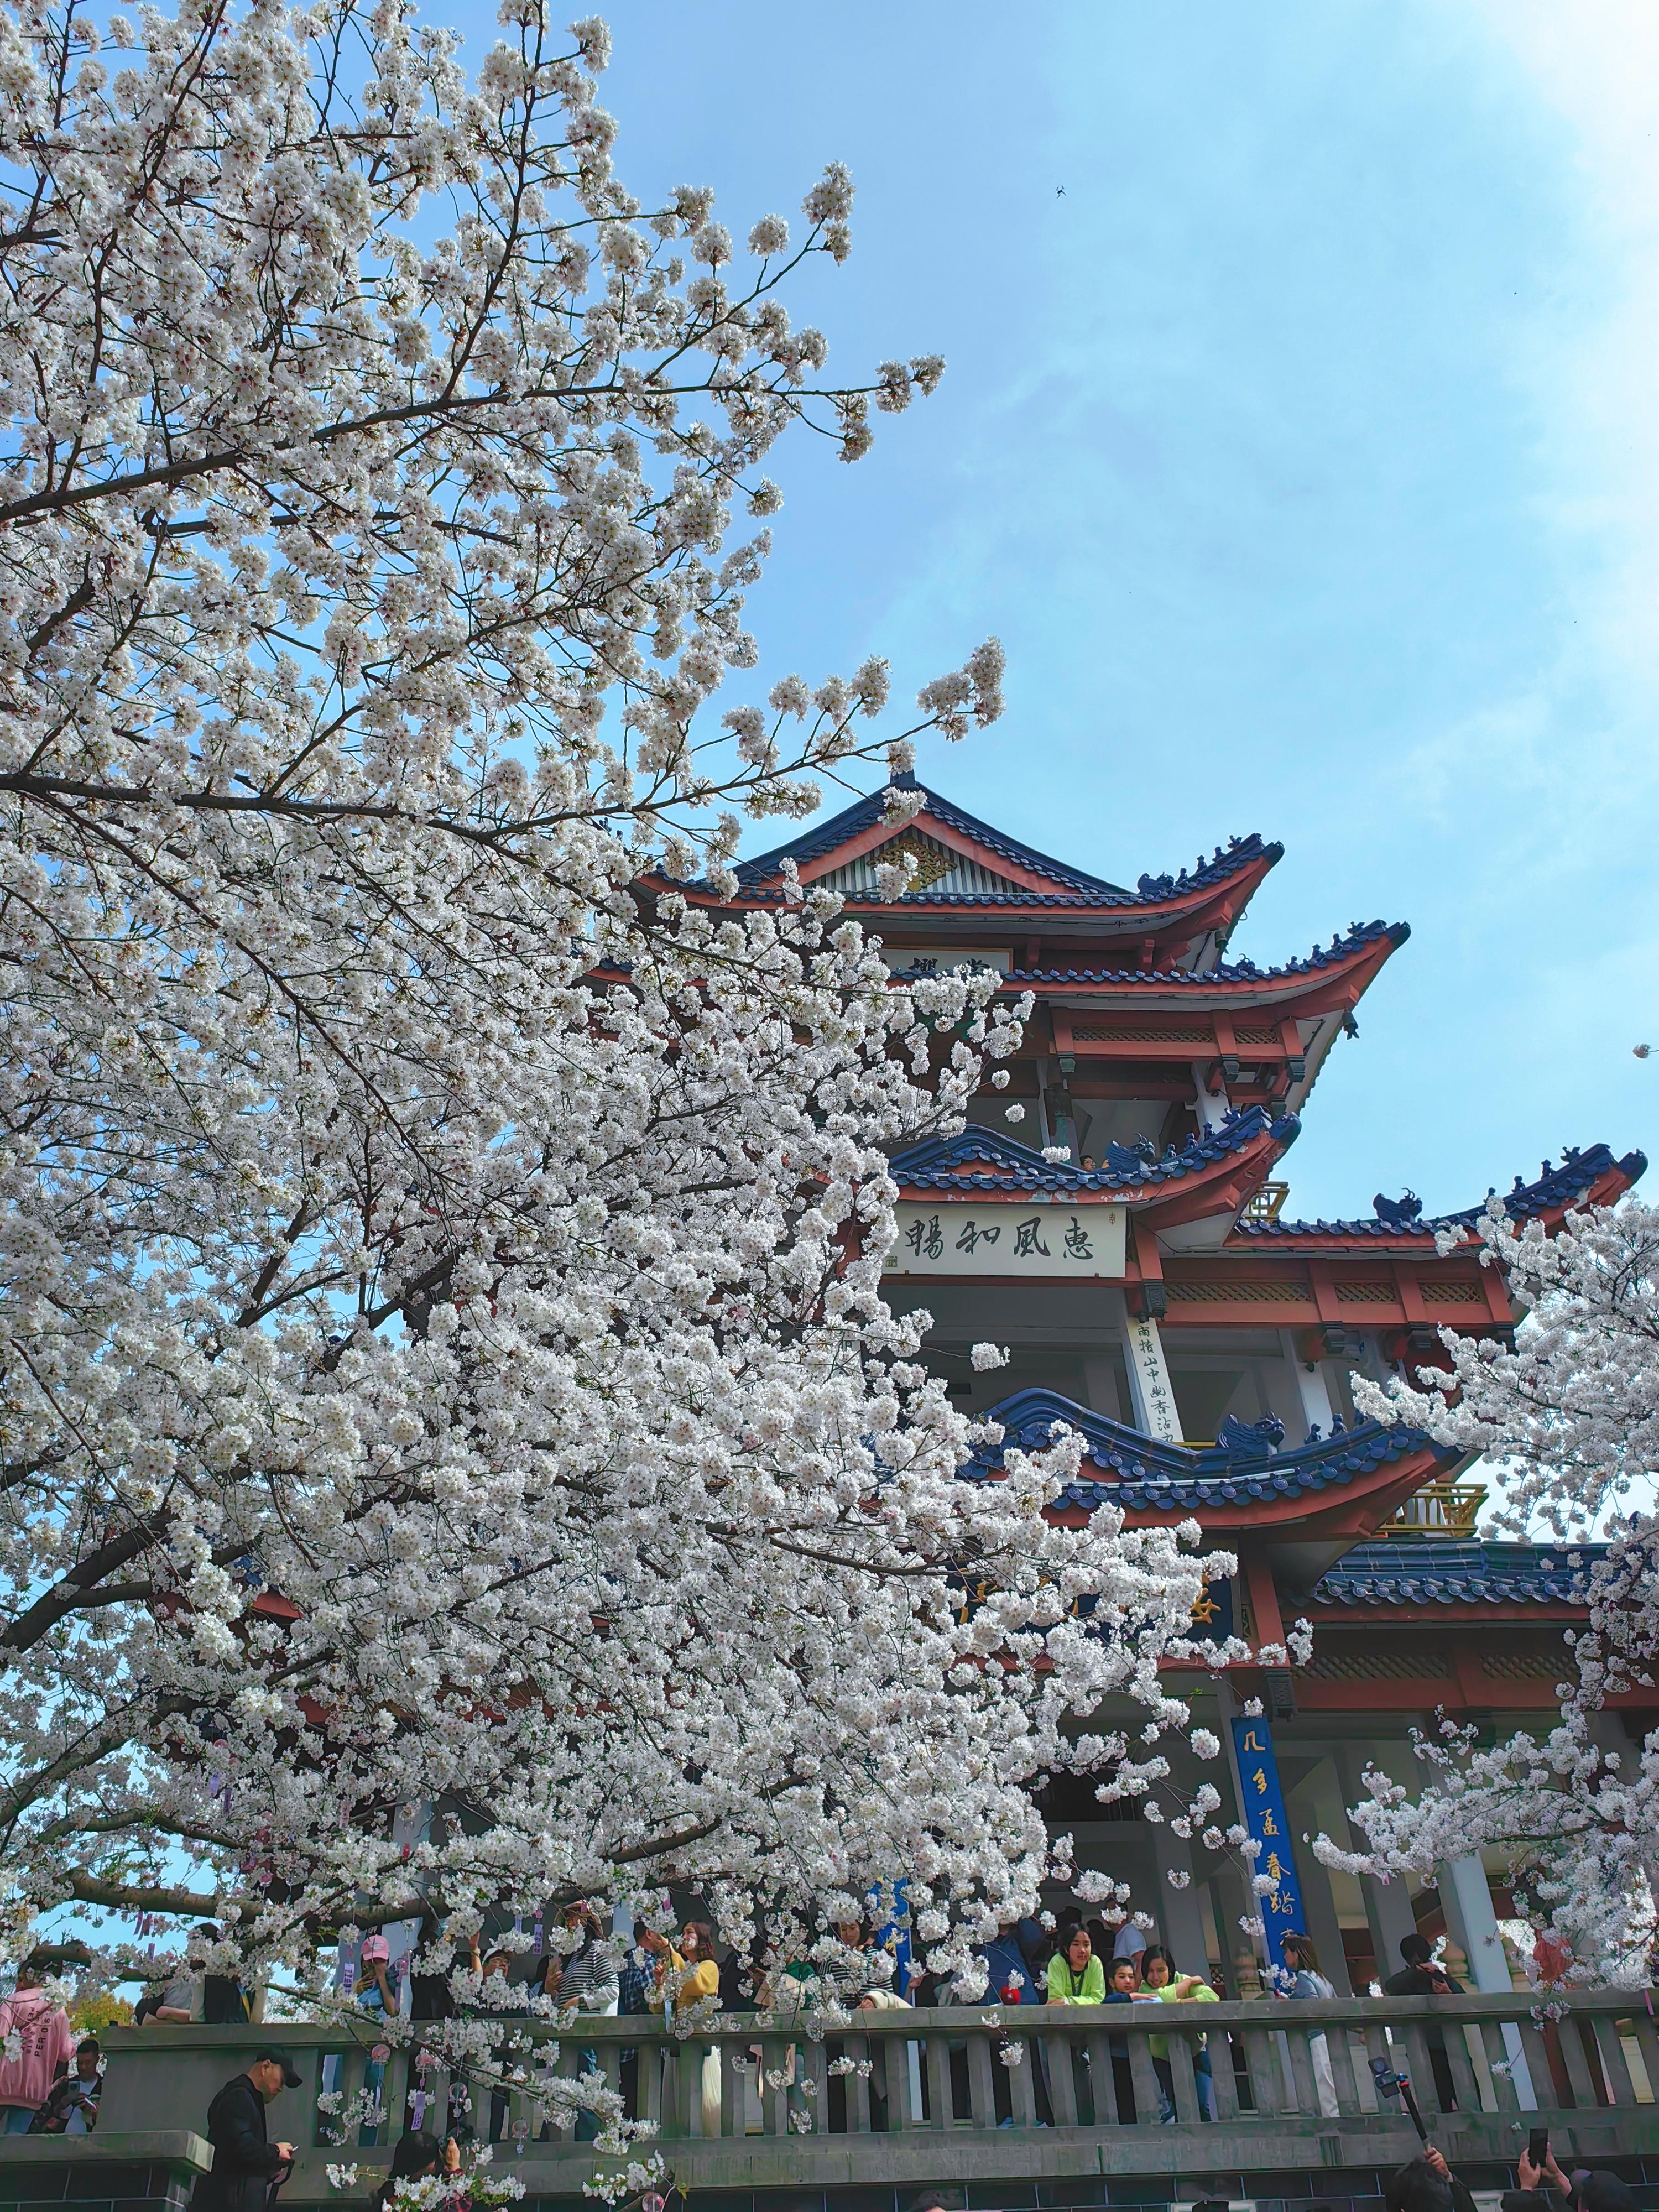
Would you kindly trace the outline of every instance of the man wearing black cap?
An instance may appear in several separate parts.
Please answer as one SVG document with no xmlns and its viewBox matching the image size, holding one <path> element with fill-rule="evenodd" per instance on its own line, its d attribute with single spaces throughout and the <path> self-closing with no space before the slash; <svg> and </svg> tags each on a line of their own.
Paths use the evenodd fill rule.
<svg viewBox="0 0 1659 2212">
<path fill-rule="evenodd" d="M 198 2185 L 192 2200 L 192 2212 L 264 2212 L 272 2196 L 287 2179 L 295 2154 L 291 2142 L 267 2141 L 265 2107 L 286 2087 L 297 2087 L 301 2081 L 285 2053 L 269 2048 L 261 2050 L 247 2068 L 221 2088 L 209 2106 L 207 2132 L 214 2154 L 211 2172 Z"/>
</svg>

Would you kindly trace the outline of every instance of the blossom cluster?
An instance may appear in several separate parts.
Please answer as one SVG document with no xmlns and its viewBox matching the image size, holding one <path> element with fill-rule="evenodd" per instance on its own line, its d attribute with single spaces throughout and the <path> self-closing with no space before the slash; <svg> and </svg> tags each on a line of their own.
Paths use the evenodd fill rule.
<svg viewBox="0 0 1659 2212">
<path fill-rule="evenodd" d="M 845 256 L 852 184 L 834 168 L 807 193 L 799 242 L 773 216 L 755 226 L 747 273 L 706 191 L 684 187 L 648 210 L 620 184 L 594 80 L 607 40 L 515 0 L 475 79 L 399 6 L 191 0 L 126 19 L 30 3 L 0 15 L 0 1834 L 15 1917 L 70 1906 L 95 1940 L 106 1913 L 215 1917 L 210 1971 L 285 1969 L 320 2003 L 318 1936 L 416 1917 L 427 1971 L 445 1972 L 484 1914 L 694 1887 L 738 1941 L 757 1914 L 832 1920 L 902 1869 L 929 1964 L 954 1972 L 1002 1917 L 1035 1909 L 1045 1839 L 1024 1784 L 1055 1769 L 1122 1758 L 1126 1789 L 1158 1770 L 1072 1723 L 1120 1695 L 1179 1727 L 1157 1676 L 1202 1589 L 1192 1531 L 1050 1525 L 1078 1440 L 960 1479 L 991 1433 L 958 1413 L 919 1358 L 927 1316 L 895 1317 L 879 1287 L 895 1226 L 894 1148 L 957 1126 L 986 1068 L 1012 1054 L 1019 1014 L 966 973 L 899 982 L 823 892 L 721 919 L 743 817 L 800 814 L 856 758 L 907 770 L 921 729 L 957 736 L 1001 709 L 995 642 L 922 690 L 919 723 L 884 738 L 885 668 L 780 685 L 710 732 L 700 710 L 756 653 L 740 618 L 767 538 L 729 543 L 735 513 L 778 505 L 759 465 L 792 423 L 831 428 L 848 456 L 940 367 L 931 355 L 835 387 L 820 333 L 792 324 L 780 291 L 805 255 Z"/>
<path fill-rule="evenodd" d="M 1369 1847 L 1355 1852 L 1322 1836 L 1315 1847 L 1327 1864 L 1389 1875 L 1486 1849 L 1504 1852 L 1551 1976 L 1645 1981 L 1658 1927 L 1659 1731 L 1632 1745 L 1608 1698 L 1650 1690 L 1659 1669 L 1659 1521 L 1650 1509 L 1659 1441 L 1659 1210 L 1629 1198 L 1616 1207 L 1571 1215 L 1553 1236 L 1535 1220 L 1518 1228 L 1493 1198 L 1480 1224 L 1480 1263 L 1501 1267 L 1524 1319 L 1513 1346 L 1441 1333 L 1448 1365 L 1381 1386 L 1355 1378 L 1356 1403 L 1377 1419 L 1413 1421 L 1455 1449 L 1485 1455 L 1503 1486 L 1495 1527 L 1553 1544 L 1559 1567 L 1580 1577 L 1589 1617 L 1584 1630 L 1565 1632 L 1558 1726 L 1483 1746 L 1476 1730 L 1444 1720 L 1414 1738 L 1425 1785 L 1415 1795 L 1382 1772 L 1367 1772 L 1368 1797 L 1352 1814 Z M 1598 1533 L 1606 1539 L 1593 1553 L 1576 1549 Z"/>
</svg>

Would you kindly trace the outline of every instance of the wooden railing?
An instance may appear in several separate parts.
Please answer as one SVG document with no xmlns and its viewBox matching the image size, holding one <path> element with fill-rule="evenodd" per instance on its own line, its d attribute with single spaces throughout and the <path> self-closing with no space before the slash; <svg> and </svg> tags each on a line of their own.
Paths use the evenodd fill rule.
<svg viewBox="0 0 1659 2212">
<path fill-rule="evenodd" d="M 1384 1524 L 1378 1533 L 1388 1537 L 1431 1536 L 1468 1537 L 1474 1533 L 1478 1515 L 1488 1494 L 1485 1485 L 1449 1482 L 1427 1484 L 1403 1502 L 1393 1520 Z"/>
<path fill-rule="evenodd" d="M 658 2148 L 684 2187 L 1038 2172 L 1225 2171 L 1401 2162 L 1416 2142 L 1399 2103 L 1377 2094 L 1372 2062 L 1409 2076 L 1427 2124 L 1449 2156 L 1511 2165 L 1529 2124 L 1548 2124 L 1562 2160 L 1659 2150 L 1659 2033 L 1640 1993 L 1576 1995 L 1546 2018 L 1526 1996 L 1086 2008 L 980 2008 L 855 2014 L 848 2025 L 724 2014 L 678 2038 L 649 2019 L 583 2018 L 555 2039 L 557 2074 L 599 2073 L 658 2128 Z M 403 2048 L 385 2061 L 378 2125 L 341 2127 L 338 2117 L 370 2081 L 372 2030 L 353 2027 L 223 2029 L 179 2026 L 108 2033 L 109 2067 L 97 2139 L 138 2155 L 155 2131 L 203 2130 L 209 2098 L 266 2040 L 281 2039 L 303 2079 L 270 2108 L 270 2135 L 295 2141 L 301 2156 L 283 2206 L 328 2200 L 326 2163 L 381 2167 L 421 2094 L 427 2125 L 443 2130 L 451 2083 L 443 2069 Z M 461 2084 L 474 2138 L 495 2142 L 495 2161 L 523 2172 L 533 2191 L 570 2193 L 593 2166 L 592 2146 L 548 2124 L 531 2094 L 479 2080 Z M 0 2139 L 0 2162 L 21 2157 L 41 2139 Z"/>
</svg>

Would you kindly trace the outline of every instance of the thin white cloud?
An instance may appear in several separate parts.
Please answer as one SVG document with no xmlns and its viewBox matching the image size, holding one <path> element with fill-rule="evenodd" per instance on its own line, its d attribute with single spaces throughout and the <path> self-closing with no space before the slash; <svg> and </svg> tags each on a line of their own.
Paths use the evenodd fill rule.
<svg viewBox="0 0 1659 2212">
<path fill-rule="evenodd" d="M 1548 472 L 1556 487 L 1549 520 L 1577 540 L 1589 556 L 1573 590 L 1583 648 L 1598 663 L 1603 679 L 1632 678 L 1649 705 L 1659 686 L 1659 415 L 1653 397 L 1659 334 L 1659 9 L 1643 0 L 1468 0 L 1477 16 L 1526 70 L 1540 100 L 1558 113 L 1573 134 L 1577 208 L 1585 258 L 1569 296 L 1539 304 L 1536 355 L 1523 370 L 1540 399 Z"/>
</svg>

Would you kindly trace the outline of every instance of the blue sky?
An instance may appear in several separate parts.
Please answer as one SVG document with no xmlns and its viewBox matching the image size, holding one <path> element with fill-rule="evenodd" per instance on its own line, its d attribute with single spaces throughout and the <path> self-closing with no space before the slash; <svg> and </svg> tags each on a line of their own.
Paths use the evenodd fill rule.
<svg viewBox="0 0 1659 2212">
<path fill-rule="evenodd" d="M 884 652 L 906 693 L 994 630 L 1010 654 L 1007 717 L 959 748 L 928 747 L 923 777 L 1032 842 L 1121 880 L 1188 860 L 1236 830 L 1279 836 L 1288 851 L 1236 944 L 1262 962 L 1297 953 L 1356 919 L 1408 919 L 1413 929 L 1322 1078 L 1290 1168 L 1294 1212 L 1340 1213 L 1410 1182 L 1433 1207 L 1468 1203 L 1570 1140 L 1659 1150 L 1659 1063 L 1631 1054 L 1658 1026 L 1654 888 L 1659 434 L 1650 423 L 1659 173 L 1649 132 L 1659 42 L 1634 0 L 1583 0 L 1565 20 L 1528 0 L 1218 0 L 1180 9 L 1111 0 L 1053 0 L 1015 14 L 972 0 L 848 0 L 831 13 L 758 0 L 617 0 L 605 100 L 622 123 L 617 167 L 637 192 L 707 181 L 734 233 L 770 210 L 791 214 L 823 161 L 846 159 L 860 185 L 851 262 L 817 272 L 802 299 L 848 375 L 888 354 L 939 349 L 951 366 L 937 397 L 883 428 L 874 456 L 848 470 L 804 441 L 776 456 L 787 498 L 771 572 L 750 603 L 768 678 L 793 667 L 813 677 Z"/>
</svg>

